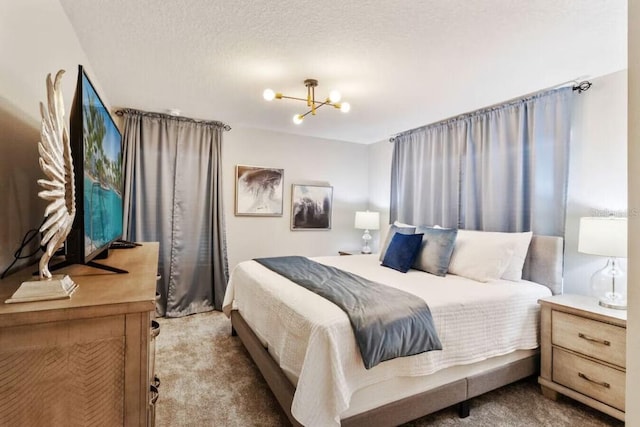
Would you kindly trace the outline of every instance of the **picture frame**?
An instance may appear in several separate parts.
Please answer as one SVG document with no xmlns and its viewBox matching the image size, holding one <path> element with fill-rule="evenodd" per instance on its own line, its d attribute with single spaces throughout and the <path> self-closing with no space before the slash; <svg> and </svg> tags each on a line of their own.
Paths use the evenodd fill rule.
<svg viewBox="0 0 640 427">
<path fill-rule="evenodd" d="M 291 213 L 291 231 L 308 230 L 331 230 L 333 186 L 296 184 L 292 184 Z"/>
<path fill-rule="evenodd" d="M 279 217 L 283 216 L 284 169 L 268 167 L 243 165 L 237 164 L 235 172 L 236 187 L 235 196 L 235 216 L 250 216 Z"/>
</svg>

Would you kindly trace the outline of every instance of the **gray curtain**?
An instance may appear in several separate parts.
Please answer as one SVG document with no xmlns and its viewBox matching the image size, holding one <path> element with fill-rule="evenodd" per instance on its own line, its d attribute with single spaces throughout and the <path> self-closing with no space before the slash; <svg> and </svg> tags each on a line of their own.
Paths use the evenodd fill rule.
<svg viewBox="0 0 640 427">
<path fill-rule="evenodd" d="M 222 161 L 221 157 L 222 131 L 230 128 L 219 122 L 201 121 L 155 113 L 150 113 L 125 108 L 117 112 L 124 117 L 123 139 L 125 180 L 124 201 L 124 228 L 127 239 L 135 241 L 160 241 L 159 270 L 160 278 L 157 289 L 160 294 L 159 314 L 169 317 L 178 317 L 221 308 L 228 277 L 228 269 L 222 196 Z"/>
<path fill-rule="evenodd" d="M 413 224 L 437 224 L 445 227 L 458 228 L 460 211 L 459 197 L 461 189 L 461 161 L 466 139 L 466 125 L 463 121 L 435 127 L 426 132 L 415 132 L 404 135 L 395 143 L 392 160 L 391 194 L 390 219 Z"/>
<path fill-rule="evenodd" d="M 502 105 L 460 116 L 450 120 L 401 134 L 395 137 L 392 166 L 390 219 L 413 224 L 437 224 L 448 227 L 493 231 L 532 231 L 537 234 L 564 236 L 571 118 L 574 95 L 571 86 L 542 93 Z"/>
</svg>

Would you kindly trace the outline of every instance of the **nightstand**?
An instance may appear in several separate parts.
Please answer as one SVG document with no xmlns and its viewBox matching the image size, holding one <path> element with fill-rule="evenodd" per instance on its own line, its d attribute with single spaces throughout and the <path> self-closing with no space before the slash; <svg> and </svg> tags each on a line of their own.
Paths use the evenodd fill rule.
<svg viewBox="0 0 640 427">
<path fill-rule="evenodd" d="M 359 255 L 363 253 L 359 250 L 339 250 L 339 255 Z"/>
<path fill-rule="evenodd" d="M 625 417 L 626 338 L 626 311 L 600 307 L 596 298 L 578 295 L 558 295 L 540 300 L 541 308 L 541 372 L 538 381 L 545 396 L 555 401 L 560 393 L 583 403 L 623 421 Z"/>
</svg>

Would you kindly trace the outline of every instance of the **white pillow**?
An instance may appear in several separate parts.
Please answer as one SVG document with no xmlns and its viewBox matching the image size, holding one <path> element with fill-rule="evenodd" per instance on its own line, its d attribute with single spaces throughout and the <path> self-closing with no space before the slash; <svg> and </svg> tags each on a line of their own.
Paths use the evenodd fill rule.
<svg viewBox="0 0 640 427">
<path fill-rule="evenodd" d="M 522 277 L 522 270 L 532 236 L 532 232 L 516 233 L 488 232 L 481 231 L 459 230 L 449 268 L 450 273 L 485 282 L 489 280 L 501 278 L 507 280 L 520 281 Z"/>
<path fill-rule="evenodd" d="M 481 282 L 485 282 L 492 280 L 499 279 L 507 268 L 512 256 L 513 252 L 508 246 L 500 244 L 479 244 L 471 239 L 466 239 L 457 237 L 454 249 L 448 269 L 448 273 L 457 275 Z"/>
<path fill-rule="evenodd" d="M 502 235 L 512 243 L 513 255 L 508 267 L 501 277 L 506 280 L 517 281 L 521 281 L 523 268 L 525 262 L 532 237 L 532 232 L 524 232 L 520 233 L 496 233 Z"/>
</svg>

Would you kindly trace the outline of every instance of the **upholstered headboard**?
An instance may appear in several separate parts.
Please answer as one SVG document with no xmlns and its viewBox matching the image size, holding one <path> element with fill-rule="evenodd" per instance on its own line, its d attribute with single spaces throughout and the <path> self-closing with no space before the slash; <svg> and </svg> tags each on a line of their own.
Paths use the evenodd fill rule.
<svg viewBox="0 0 640 427">
<path fill-rule="evenodd" d="M 553 294 L 562 294 L 563 290 L 563 238 L 552 236 L 543 236 L 533 235 L 523 269 L 523 279 L 528 280 L 545 285 L 551 290 Z"/>
</svg>

